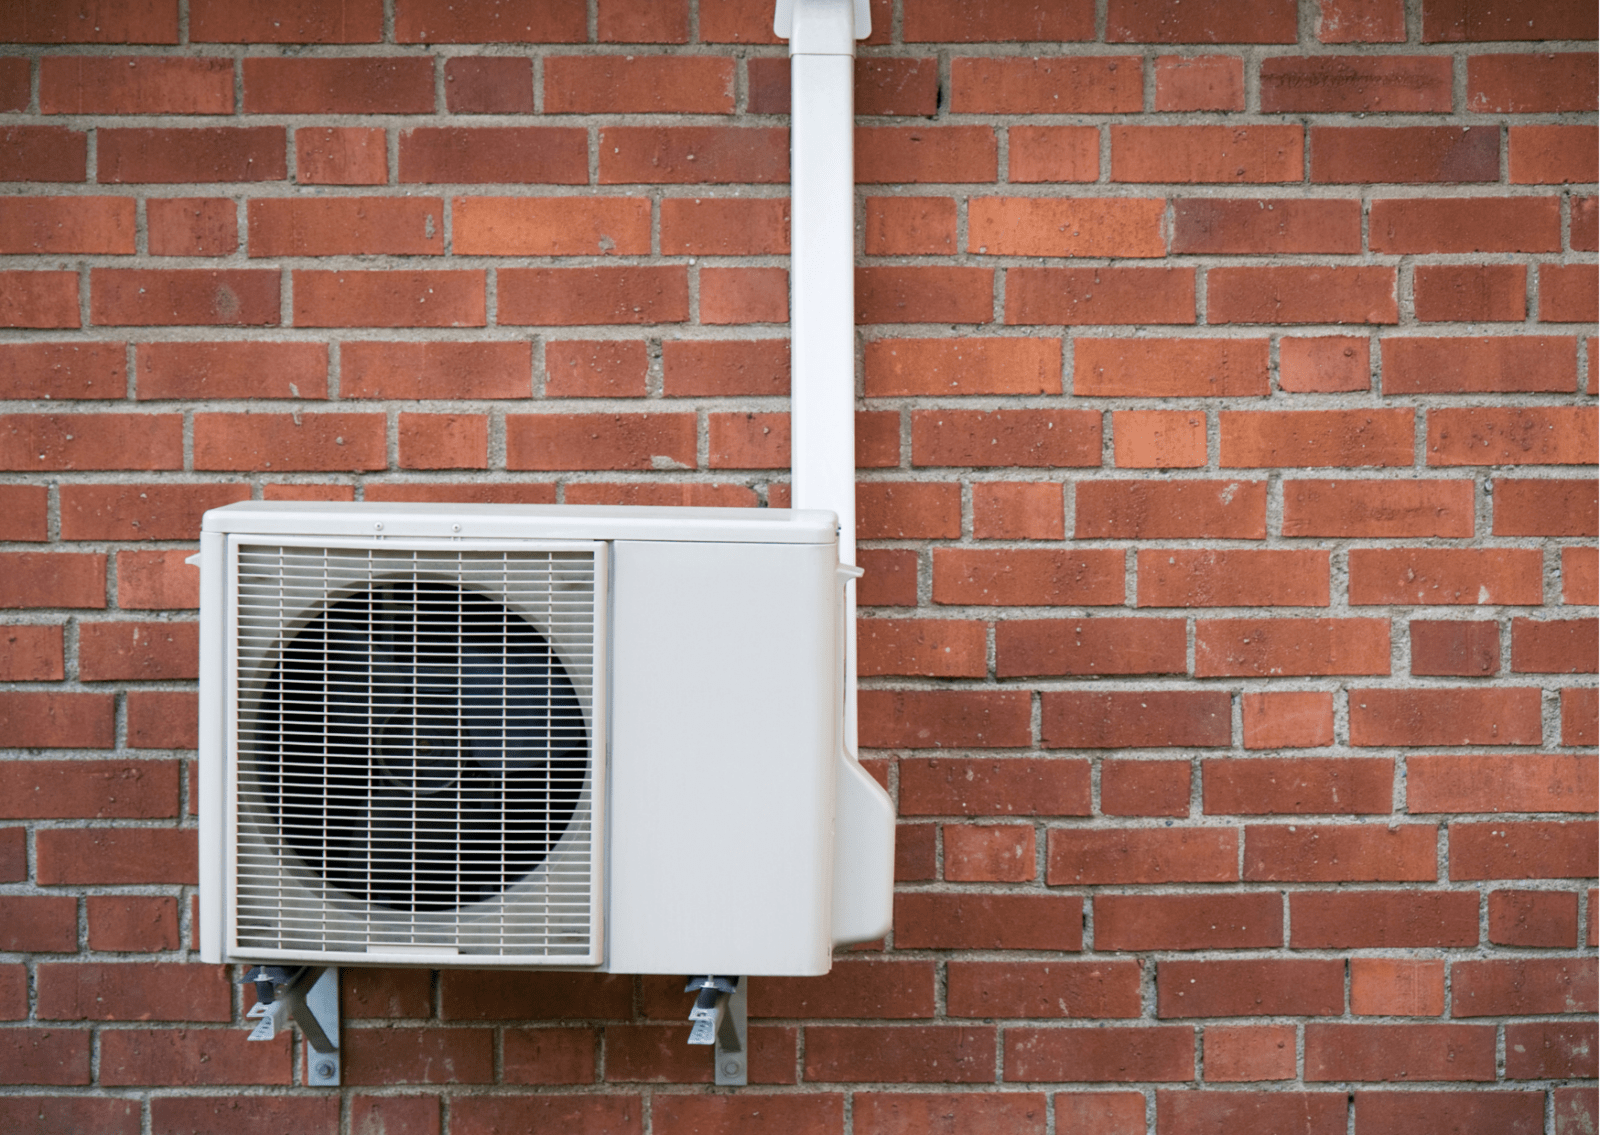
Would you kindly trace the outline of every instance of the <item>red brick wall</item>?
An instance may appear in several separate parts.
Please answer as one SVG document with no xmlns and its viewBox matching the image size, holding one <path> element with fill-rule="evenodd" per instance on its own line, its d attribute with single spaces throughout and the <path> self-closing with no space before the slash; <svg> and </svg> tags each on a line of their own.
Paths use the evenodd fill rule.
<svg viewBox="0 0 1600 1135">
<path fill-rule="evenodd" d="M 346 971 L 346 1090 L 303 1089 L 291 1044 L 246 1045 L 239 992 L 193 959 L 195 576 L 185 564 L 203 509 L 246 497 L 782 505 L 787 501 L 787 64 L 765 0 L 12 0 L 0 16 L 0 716 L 0 1128 L 8 1132 L 602 1132 L 1344 1133 L 1577 1133 L 1596 1123 L 1596 20 L 1592 1 L 1535 0 L 878 0 L 858 74 L 862 741 L 900 806 L 899 893 L 891 939 L 842 957 L 829 978 L 755 982 L 752 1088 L 709 1095 L 707 1051 L 687 1049 L 679 985 L 620 976 Z"/>
</svg>

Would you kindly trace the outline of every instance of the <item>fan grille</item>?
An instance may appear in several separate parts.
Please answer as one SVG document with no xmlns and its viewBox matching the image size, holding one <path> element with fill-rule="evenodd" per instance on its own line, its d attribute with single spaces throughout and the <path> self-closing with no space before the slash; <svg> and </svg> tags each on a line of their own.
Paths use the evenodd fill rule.
<svg viewBox="0 0 1600 1135">
<path fill-rule="evenodd" d="M 236 829 L 238 946 L 248 949 L 330 953 L 434 950 L 572 962 L 593 953 L 596 873 L 593 813 L 596 554 L 592 549 L 492 551 L 425 548 L 345 548 L 247 544 L 238 547 Z"/>
</svg>

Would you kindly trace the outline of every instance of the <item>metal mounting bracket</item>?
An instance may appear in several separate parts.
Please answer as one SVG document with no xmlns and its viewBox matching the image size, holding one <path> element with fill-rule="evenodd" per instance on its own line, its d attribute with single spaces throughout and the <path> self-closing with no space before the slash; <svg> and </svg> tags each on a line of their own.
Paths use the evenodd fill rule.
<svg viewBox="0 0 1600 1135">
<path fill-rule="evenodd" d="M 240 981 L 256 985 L 257 1002 L 245 1016 L 257 1022 L 248 1039 L 252 1041 L 269 1041 L 293 1019 L 307 1042 L 306 1083 L 310 1086 L 338 1087 L 341 1082 L 341 1066 L 338 969 L 334 967 L 295 967 L 257 966 L 250 969 Z"/>
<path fill-rule="evenodd" d="M 693 1024 L 688 1043 L 714 1045 L 714 1081 L 717 1085 L 742 1086 L 748 1083 L 747 977 L 704 976 L 689 979 L 686 991 L 698 991 L 696 1002 L 688 1017 Z"/>
</svg>

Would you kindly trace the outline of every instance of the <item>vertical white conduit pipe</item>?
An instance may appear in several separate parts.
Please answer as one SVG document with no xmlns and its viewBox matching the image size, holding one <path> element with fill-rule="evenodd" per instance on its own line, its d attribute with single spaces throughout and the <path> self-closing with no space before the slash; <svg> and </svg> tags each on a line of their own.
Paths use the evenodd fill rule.
<svg viewBox="0 0 1600 1135">
<path fill-rule="evenodd" d="M 869 0 L 777 0 L 775 34 L 789 39 L 791 60 L 791 410 L 793 507 L 834 511 L 840 521 L 839 554 L 842 565 L 855 565 L 855 444 L 853 74 L 855 40 L 870 33 Z M 837 797 L 833 913 L 835 942 L 874 940 L 888 931 L 892 907 L 894 816 L 890 798 L 858 764 L 856 667 L 855 584 L 844 586 L 845 685 L 842 756 Z"/>
</svg>

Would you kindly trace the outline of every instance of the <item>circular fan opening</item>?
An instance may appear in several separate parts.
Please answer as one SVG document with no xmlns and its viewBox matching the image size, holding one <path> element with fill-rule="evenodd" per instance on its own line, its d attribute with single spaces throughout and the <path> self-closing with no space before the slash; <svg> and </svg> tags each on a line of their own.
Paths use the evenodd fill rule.
<svg viewBox="0 0 1600 1135">
<path fill-rule="evenodd" d="M 574 818 L 586 777 L 588 739 L 582 707 L 570 676 L 548 643 L 524 618 L 493 600 L 446 582 L 404 580 L 380 584 L 333 603 L 286 642 L 254 722 L 255 783 L 287 846 L 321 879 L 352 897 L 397 911 L 434 912 L 458 908 L 499 895 L 543 864 Z"/>
</svg>

